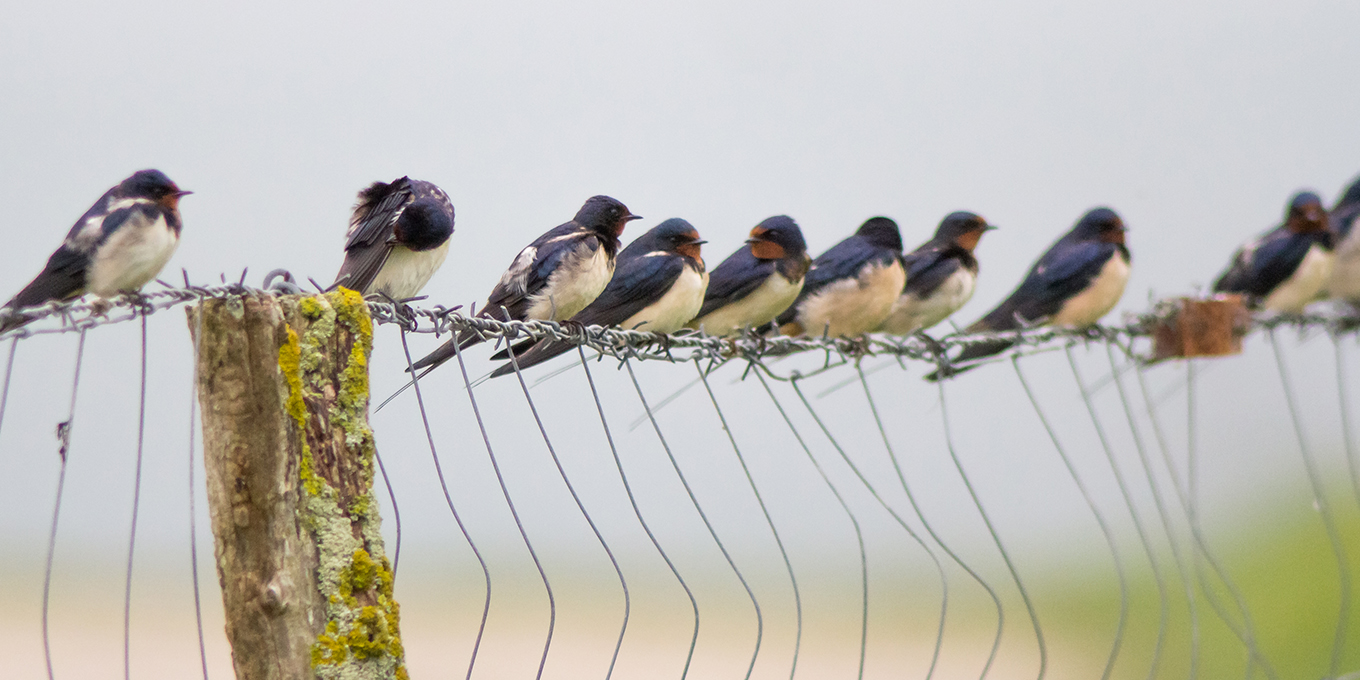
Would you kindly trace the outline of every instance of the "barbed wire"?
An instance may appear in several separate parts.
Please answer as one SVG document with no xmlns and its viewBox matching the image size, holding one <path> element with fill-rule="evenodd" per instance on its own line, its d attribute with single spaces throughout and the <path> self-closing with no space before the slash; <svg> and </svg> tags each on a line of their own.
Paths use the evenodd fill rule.
<svg viewBox="0 0 1360 680">
<path fill-rule="evenodd" d="M 1009 356 L 1050 350 L 1083 342 L 1102 341 L 1119 345 L 1131 357 L 1149 364 L 1155 358 L 1135 350 L 1134 342 L 1151 338 L 1158 327 L 1173 321 L 1180 309 L 1175 299 L 1156 301 L 1146 312 L 1125 314 L 1120 324 L 1075 328 L 1041 326 L 1001 332 L 954 332 L 935 337 L 922 333 L 906 336 L 874 334 L 853 338 L 818 336 L 769 336 L 750 331 L 736 337 L 716 337 L 692 329 L 664 335 L 643 330 L 581 325 L 570 321 L 502 321 L 478 315 L 474 306 L 465 313 L 462 306 L 412 306 L 426 298 L 403 301 L 383 300 L 371 295 L 366 301 L 375 324 L 399 326 L 404 332 L 440 335 L 473 332 L 484 340 L 508 342 L 549 339 L 578 345 L 615 359 L 658 360 L 674 363 L 701 360 L 717 365 L 739 358 L 757 364 L 763 359 L 820 351 L 827 358 L 819 372 L 865 356 L 883 355 L 924 362 L 950 369 L 998 361 Z M 217 285 L 192 285 L 186 273 L 182 287 L 159 280 L 162 290 L 103 299 L 54 302 L 25 309 L 0 309 L 0 325 L 15 318 L 24 324 L 0 334 L 0 341 L 52 334 L 72 333 L 100 326 L 122 323 L 184 305 L 215 299 L 274 296 L 305 292 L 293 285 L 261 289 L 244 285 L 245 272 L 237 282 Z M 1302 332 L 1321 331 L 1333 336 L 1360 335 L 1360 310 L 1340 303 L 1306 315 L 1254 314 L 1234 331 L 1241 335 L 1293 326 Z M 971 347 L 1004 343 L 1008 349 L 996 357 L 954 366 L 948 353 Z"/>
</svg>

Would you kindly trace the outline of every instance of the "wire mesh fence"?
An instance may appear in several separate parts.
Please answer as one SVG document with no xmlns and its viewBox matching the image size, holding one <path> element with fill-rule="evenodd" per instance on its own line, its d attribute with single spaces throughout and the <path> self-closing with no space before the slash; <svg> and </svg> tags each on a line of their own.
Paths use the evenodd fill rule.
<svg viewBox="0 0 1360 680">
<path fill-rule="evenodd" d="M 463 311 L 370 302 L 379 329 L 373 366 L 373 397 L 397 396 L 373 415 L 385 493 L 383 512 L 411 673 L 441 677 L 1267 677 L 1357 677 L 1360 643 L 1351 583 L 1360 527 L 1360 483 L 1350 401 L 1358 319 L 1346 313 L 1254 320 L 1244 357 L 1150 363 L 1149 335 L 1172 312 L 1162 305 L 1117 327 L 1074 330 L 1039 328 L 1004 335 L 1014 349 L 966 376 L 933 384 L 919 378 L 949 365 L 951 351 L 998 336 L 724 339 L 481 319 Z M 272 294 L 235 285 L 191 286 L 186 285 L 106 305 L 52 305 L 7 338 L 0 398 L 0 458 L 7 466 L 3 543 L 16 547 L 4 564 L 14 677 L 223 676 L 231 672 L 206 546 L 193 385 L 194 348 L 173 310 L 206 298 Z M 414 349 L 437 333 L 470 329 L 497 340 L 550 336 L 579 346 L 556 364 L 487 382 L 484 356 L 463 356 L 406 387 Z"/>
</svg>

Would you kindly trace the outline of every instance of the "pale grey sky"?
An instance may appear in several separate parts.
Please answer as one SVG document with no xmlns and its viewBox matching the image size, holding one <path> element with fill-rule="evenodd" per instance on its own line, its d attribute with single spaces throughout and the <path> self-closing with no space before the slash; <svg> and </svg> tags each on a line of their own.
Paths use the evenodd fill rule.
<svg viewBox="0 0 1360 680">
<path fill-rule="evenodd" d="M 1213 280 L 1236 244 L 1275 223 L 1292 191 L 1310 186 L 1330 201 L 1360 169 L 1360 69 L 1354 41 L 1360 6 L 1351 2 L 1235 3 L 949 2 L 734 3 L 539 3 L 19 3 L 0 25 L 0 193 L 10 216 L 0 228 L 0 296 L 7 297 L 34 276 L 75 219 L 107 188 L 140 167 L 158 167 L 186 189 L 183 241 L 164 278 L 187 268 L 200 283 L 250 267 L 252 283 L 274 266 L 328 282 L 338 268 L 348 212 L 358 188 L 407 174 L 445 187 L 458 211 L 451 256 L 425 291 L 443 304 L 480 302 L 518 249 L 599 192 L 614 195 L 647 219 L 629 227 L 625 241 L 669 216 L 685 217 L 702 233 L 710 266 L 729 254 L 763 217 L 786 212 L 800 222 L 813 252 L 825 250 L 873 214 L 892 216 L 912 248 L 950 211 L 968 208 L 1000 226 L 979 247 L 982 272 L 976 296 L 957 319 L 970 322 L 1010 290 L 1038 253 L 1090 206 L 1113 206 L 1129 224 L 1134 273 L 1119 312 L 1144 310 L 1149 295 L 1186 293 Z M 1017 547 L 1039 561 L 1057 546 L 1100 556 L 1101 544 L 1010 372 L 1002 365 L 971 375 L 953 390 L 962 451 Z M 96 560 L 125 541 L 136 406 L 136 329 L 131 325 L 90 335 L 58 558 Z M 74 338 L 22 342 L 0 444 L 0 544 L 19 549 L 0 571 L 41 560 L 57 468 L 51 430 L 65 415 Z M 1234 497 L 1271 479 L 1296 489 L 1303 479 L 1263 344 L 1206 372 L 1205 393 L 1233 399 L 1203 408 L 1221 426 L 1204 446 L 1222 474 L 1204 483 L 1229 515 Z M 142 534 L 148 554 L 182 554 L 189 347 L 182 316 L 174 311 L 151 319 L 153 364 Z M 597 565 L 600 559 L 528 421 L 516 384 L 497 380 L 479 392 L 531 529 L 558 563 Z M 893 369 L 872 378 L 892 409 L 899 453 L 920 444 L 913 471 L 926 498 L 963 544 L 992 559 L 941 447 L 934 389 Z M 409 394 L 373 420 L 398 489 L 411 554 L 468 563 L 441 503 Z M 808 554 L 849 539 L 789 437 L 758 432 L 773 416 L 765 403 L 737 430 L 780 519 L 800 527 L 788 540 Z M 427 385 L 446 467 L 480 537 L 511 561 L 520 555 L 452 367 Z M 534 390 L 569 466 L 626 549 L 644 555 L 575 372 Z M 709 408 L 694 391 L 663 414 L 683 460 L 733 536 L 764 536 Z M 678 545 L 707 546 L 646 428 L 624 435 L 659 522 Z M 1034 363 L 1051 409 L 1107 499 L 1115 496 L 1064 363 L 1051 356 Z M 1327 340 L 1316 338 L 1294 353 L 1318 447 L 1334 453 L 1338 444 Z M 884 485 L 890 480 L 859 393 L 851 387 L 819 402 Z M 375 394 L 386 395 L 401 382 L 399 343 L 391 328 L 380 330 L 374 366 Z M 600 364 L 616 434 L 641 413 L 623 376 Z M 647 366 L 644 384 L 655 401 L 691 379 L 690 367 Z M 760 399 L 725 373 L 719 382 L 729 417 Z M 858 489 L 852 500 L 885 542 L 897 531 Z M 1102 352 L 1093 351 L 1084 363 L 1090 380 L 1101 375 Z M 802 420 L 825 463 L 835 454 Z M 762 544 L 738 549 L 765 563 L 772 557 Z M 1112 400 L 1106 426 L 1124 433 Z M 490 370 L 483 354 L 473 355 L 474 372 Z M 1179 369 L 1164 368 L 1158 380 L 1175 382 Z M 1120 459 L 1135 460 L 1122 433 Z"/>
</svg>

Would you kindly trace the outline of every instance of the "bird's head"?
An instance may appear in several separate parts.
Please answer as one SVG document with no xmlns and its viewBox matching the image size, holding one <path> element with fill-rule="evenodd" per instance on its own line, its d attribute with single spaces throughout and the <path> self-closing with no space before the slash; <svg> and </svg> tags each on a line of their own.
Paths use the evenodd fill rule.
<svg viewBox="0 0 1360 680">
<path fill-rule="evenodd" d="M 787 257 L 802 258 L 807 257 L 807 247 L 800 228 L 792 218 L 783 215 L 768 218 L 752 229 L 747 242 L 754 257 L 764 260 L 780 260 Z"/>
<path fill-rule="evenodd" d="M 891 219 L 882 216 L 869 219 L 858 228 L 856 235 L 875 246 L 900 252 L 903 246 L 898 225 Z"/>
<path fill-rule="evenodd" d="M 653 228 L 652 233 L 656 250 L 675 252 L 696 262 L 701 268 L 704 264 L 701 254 L 701 245 L 707 242 L 701 239 L 696 229 L 684 219 L 678 218 L 670 218 Z"/>
<path fill-rule="evenodd" d="M 1291 200 L 1287 210 L 1285 226 L 1288 231 L 1295 233 L 1313 233 L 1326 231 L 1329 225 L 1328 214 L 1317 194 L 1310 191 L 1304 191 L 1296 194 Z"/>
<path fill-rule="evenodd" d="M 959 211 L 947 215 L 942 221 L 936 231 L 934 240 L 953 243 L 971 253 L 977 246 L 983 233 L 996 228 L 979 215 L 965 211 Z"/>
<path fill-rule="evenodd" d="M 183 196 L 194 192 L 182 190 L 161 171 L 153 169 L 149 169 L 136 172 L 121 183 L 118 188 L 118 194 L 125 198 L 143 198 L 151 200 L 157 203 L 167 210 L 177 210 L 179 199 Z"/>
<path fill-rule="evenodd" d="M 425 197 L 415 200 L 405 208 L 393 226 L 393 234 L 398 242 L 412 250 L 421 251 L 433 249 L 445 243 L 454 231 L 454 215 L 438 200 L 432 197 Z"/>
<path fill-rule="evenodd" d="M 640 219 L 640 216 L 632 214 L 628 208 L 621 202 L 608 196 L 598 195 L 588 199 L 575 216 L 574 221 L 587 228 L 599 232 L 611 235 L 616 238 L 620 236 L 629 221 Z"/>
<path fill-rule="evenodd" d="M 1071 231 L 1071 235 L 1081 240 L 1090 241 L 1101 241 L 1118 244 L 1125 244 L 1126 227 L 1122 219 L 1111 209 L 1104 207 L 1100 207 L 1091 210 L 1081 218 Z"/>
</svg>

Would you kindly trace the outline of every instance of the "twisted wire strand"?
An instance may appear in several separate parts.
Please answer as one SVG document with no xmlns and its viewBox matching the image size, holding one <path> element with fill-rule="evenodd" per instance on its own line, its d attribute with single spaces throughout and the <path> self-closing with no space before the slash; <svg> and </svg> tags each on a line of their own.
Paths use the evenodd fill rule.
<svg viewBox="0 0 1360 680">
<path fill-rule="evenodd" d="M 549 601 L 550 617 L 544 646 L 535 678 L 541 678 L 550 649 L 556 621 L 556 602 L 549 580 L 536 552 L 534 549 L 512 500 L 491 443 L 475 397 L 472 383 L 461 355 L 455 342 L 455 353 L 476 421 L 500 489 L 510 511 L 522 540 L 528 551 L 543 584 Z"/>
<path fill-rule="evenodd" d="M 936 670 L 943 641 L 948 608 L 948 580 L 942 565 L 938 558 L 925 542 L 910 526 L 880 495 L 873 485 L 853 462 L 812 406 L 802 391 L 798 380 L 793 380 L 790 384 L 798 397 L 828 441 L 872 496 L 925 552 L 932 562 L 940 579 L 941 587 L 941 597 L 940 614 L 936 639 L 930 665 L 926 675 L 927 679 L 931 678 Z"/>
<path fill-rule="evenodd" d="M 438 455 L 422 393 L 413 363 L 406 335 L 406 329 L 402 328 L 400 334 L 404 355 L 408 365 L 408 369 L 413 375 L 413 386 L 437 478 L 447 505 L 460 531 L 478 563 L 483 575 L 485 597 L 480 622 L 470 656 L 466 678 L 470 680 L 474 669 L 488 619 L 491 601 L 491 579 L 489 569 L 484 558 L 472 538 L 451 497 Z"/>
<path fill-rule="evenodd" d="M 585 373 L 607 442 L 610 448 L 617 470 L 635 516 L 652 544 L 684 591 L 693 609 L 694 627 L 684 666 L 682 671 L 681 680 L 686 679 L 693 660 L 700 628 L 700 615 L 696 599 L 691 589 L 661 545 L 643 516 L 637 503 L 636 498 L 623 466 L 604 413 L 600 398 L 582 348 L 577 346 L 581 357 L 581 365 Z"/>
<path fill-rule="evenodd" d="M 1267 335 L 1274 354 L 1283 392 L 1294 429 L 1296 434 L 1300 452 L 1313 494 L 1314 501 L 1330 543 L 1338 568 L 1339 610 L 1328 674 L 1331 678 L 1337 675 L 1346 640 L 1346 630 L 1350 615 L 1351 583 L 1348 559 L 1318 465 L 1307 442 L 1298 405 L 1295 398 L 1286 364 L 1273 328 Z"/>
<path fill-rule="evenodd" d="M 512 365 L 530 411 L 560 477 L 564 483 L 578 509 L 606 554 L 617 576 L 624 598 L 624 614 L 619 633 L 606 676 L 606 680 L 612 677 L 626 632 L 631 611 L 631 600 L 627 583 L 617 559 L 583 503 L 565 470 L 544 426 L 517 361 L 513 361 Z"/>
<path fill-rule="evenodd" d="M 131 525 L 128 546 L 124 600 L 123 625 L 123 663 L 125 680 L 130 680 L 130 624 L 132 593 L 133 571 L 140 497 L 145 427 L 147 380 L 147 316 L 143 315 L 141 319 L 141 365 L 139 399 L 139 409 Z"/>
<path fill-rule="evenodd" d="M 11 380 L 19 339 L 17 336 L 11 340 L 3 382 L 0 386 L 0 432 L 2 430 L 8 399 L 9 388 Z"/>
<path fill-rule="evenodd" d="M 202 315 L 191 311 L 191 317 L 194 321 L 194 328 L 192 333 L 193 357 L 192 379 L 189 403 L 188 474 L 188 488 L 190 555 L 191 577 L 194 599 L 195 620 L 201 667 L 204 680 L 208 680 L 209 675 L 206 654 L 205 635 L 203 625 L 200 587 L 198 573 L 196 518 L 196 486 L 194 473 L 196 464 L 195 437 L 196 429 L 195 425 L 198 406 L 199 362 L 202 328 Z"/>
<path fill-rule="evenodd" d="M 49 624 L 50 592 L 58 525 L 62 503 L 69 450 L 70 436 L 73 427 L 86 338 L 86 334 L 83 330 L 79 336 L 72 383 L 70 405 L 67 419 L 58 425 L 57 432 L 59 448 L 60 465 L 51 526 L 50 528 L 44 574 L 41 624 L 45 664 L 49 680 L 54 680 L 54 676 L 51 652 Z"/>
<path fill-rule="evenodd" d="M 859 664 L 857 678 L 863 679 L 867 645 L 868 609 L 867 557 L 862 530 L 858 520 L 813 454 L 766 380 L 764 371 L 759 370 L 754 372 L 767 394 L 821 478 L 836 499 L 850 521 L 855 533 L 859 550 L 861 573 L 861 627 Z"/>
<path fill-rule="evenodd" d="M 803 624 L 803 617 L 801 595 L 795 574 L 787 551 L 766 505 L 732 431 L 707 379 L 707 374 L 696 359 L 695 366 L 699 376 L 699 381 L 703 384 L 721 424 L 722 429 L 726 433 L 735 454 L 774 539 L 788 573 L 794 599 L 796 619 L 796 629 L 795 642 L 790 670 L 790 680 L 795 676 L 801 647 Z"/>
<path fill-rule="evenodd" d="M 1192 680 L 1197 677 L 1200 652 L 1198 614 L 1195 601 L 1194 584 L 1189 573 L 1172 520 L 1160 487 L 1153 472 L 1153 467 L 1134 414 L 1131 402 L 1121 378 L 1123 372 L 1117 364 L 1113 346 L 1107 344 L 1106 348 L 1115 386 L 1129 426 L 1134 445 L 1153 499 L 1162 526 L 1167 538 L 1179 578 L 1184 588 L 1190 620 L 1190 652 L 1188 678 Z"/>
<path fill-rule="evenodd" d="M 1040 657 L 1040 665 L 1037 676 L 1040 680 L 1044 677 L 1047 667 L 1047 649 L 1034 605 L 1019 575 L 1018 570 L 1000 538 L 999 534 L 983 506 L 979 497 L 958 456 L 953 439 L 943 381 L 937 384 L 942 424 L 948 453 L 973 502 L 1009 572 L 1025 607 L 1035 634 Z"/>
<path fill-rule="evenodd" d="M 1159 611 L 1159 625 L 1148 676 L 1149 680 L 1156 677 L 1165 642 L 1168 619 L 1168 600 L 1165 582 L 1162 576 L 1151 540 L 1139 514 L 1128 483 L 1118 465 L 1111 445 L 1106 435 L 1105 430 L 1098 417 L 1092 397 L 1081 374 L 1069 344 L 1066 352 L 1068 362 L 1102 448 L 1129 513 L 1146 556 L 1158 591 Z M 1117 374 L 1113 380 L 1118 380 Z"/>
<path fill-rule="evenodd" d="M 982 669 L 980 679 L 985 678 L 989 672 L 999 651 L 1004 625 L 1004 614 L 1001 601 L 994 589 L 971 567 L 960 558 L 938 534 L 926 518 L 911 489 L 902 470 L 896 453 L 889 439 L 876 402 L 872 395 L 866 377 L 866 372 L 857 368 L 857 372 L 866 396 L 871 412 L 884 443 L 885 448 L 901 486 L 922 526 L 932 538 L 950 558 L 987 592 L 997 610 L 997 630 L 987 660 Z"/>
<path fill-rule="evenodd" d="M 1352 489 L 1358 506 L 1360 506 L 1360 455 L 1356 450 L 1354 434 L 1350 422 L 1350 402 L 1345 361 L 1340 341 L 1334 332 L 1330 337 L 1334 347 L 1339 407 L 1343 442 L 1343 446 L 1351 479 Z M 0 400 L 0 417 L 3 417 L 3 402 Z"/>
<path fill-rule="evenodd" d="M 758 600 L 750 586 L 719 536 L 699 502 L 673 454 L 649 405 L 633 370 L 631 362 L 625 361 L 624 363 L 641 403 L 646 411 L 664 451 L 693 506 L 726 561 L 750 599 L 756 616 L 757 628 L 755 647 L 745 677 L 749 680 L 758 658 L 763 637 L 763 616 Z"/>
</svg>

